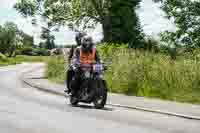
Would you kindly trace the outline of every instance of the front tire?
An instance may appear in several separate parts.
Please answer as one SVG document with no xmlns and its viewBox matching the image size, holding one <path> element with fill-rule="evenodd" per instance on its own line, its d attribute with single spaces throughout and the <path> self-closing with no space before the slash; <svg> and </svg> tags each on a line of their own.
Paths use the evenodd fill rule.
<svg viewBox="0 0 200 133">
<path fill-rule="evenodd" d="M 96 94 L 95 98 L 93 102 L 94 103 L 94 107 L 97 109 L 101 109 L 104 108 L 105 105 L 107 100 L 107 91 L 106 86 L 102 81 L 100 82 L 99 83 Z"/>
<path fill-rule="evenodd" d="M 77 106 L 78 102 L 78 99 L 76 97 L 72 96 L 70 96 L 70 99 L 69 97 L 71 105 L 73 106 Z"/>
</svg>

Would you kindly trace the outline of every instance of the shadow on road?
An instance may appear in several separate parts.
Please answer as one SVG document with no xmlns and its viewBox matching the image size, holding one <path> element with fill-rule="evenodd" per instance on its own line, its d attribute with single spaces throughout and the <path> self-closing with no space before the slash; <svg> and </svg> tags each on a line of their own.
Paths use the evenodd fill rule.
<svg viewBox="0 0 200 133">
<path fill-rule="evenodd" d="M 102 109 L 96 109 L 94 106 L 90 105 L 86 105 L 80 104 L 76 106 L 69 105 L 75 108 L 89 109 L 103 110 L 106 111 L 113 111 L 115 109 L 106 107 Z"/>
</svg>

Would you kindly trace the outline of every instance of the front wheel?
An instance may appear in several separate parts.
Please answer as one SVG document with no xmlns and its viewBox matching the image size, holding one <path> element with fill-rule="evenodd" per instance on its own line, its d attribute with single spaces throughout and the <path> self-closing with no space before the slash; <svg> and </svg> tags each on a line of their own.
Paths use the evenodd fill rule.
<svg viewBox="0 0 200 133">
<path fill-rule="evenodd" d="M 72 106 L 76 106 L 78 103 L 78 99 L 76 97 L 72 96 L 70 96 L 69 100 L 70 98 L 70 102 Z"/>
<path fill-rule="evenodd" d="M 98 89 L 97 87 L 97 92 L 95 98 L 93 102 L 96 109 L 100 109 L 104 108 L 105 105 L 107 100 L 107 91 L 106 86 L 103 82 L 99 82 Z"/>
</svg>

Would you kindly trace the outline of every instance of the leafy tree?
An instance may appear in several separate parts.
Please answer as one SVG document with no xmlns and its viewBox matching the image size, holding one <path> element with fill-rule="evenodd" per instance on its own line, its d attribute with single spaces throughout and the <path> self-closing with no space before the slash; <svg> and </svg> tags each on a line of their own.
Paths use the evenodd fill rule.
<svg viewBox="0 0 200 133">
<path fill-rule="evenodd" d="M 34 40 L 33 36 L 31 36 L 27 34 L 22 31 L 20 31 L 20 35 L 22 39 L 22 42 L 23 46 L 27 46 L 32 47 L 34 46 Z"/>
<path fill-rule="evenodd" d="M 3 28 L 0 24 L 0 34 L 3 30 Z"/>
<path fill-rule="evenodd" d="M 40 42 L 39 44 L 39 48 L 45 48 L 45 43 L 44 42 Z"/>
<path fill-rule="evenodd" d="M 71 29 L 75 30 L 83 30 L 87 28 L 94 28 L 97 23 L 103 24 L 102 25 L 104 37 L 104 41 L 111 42 L 119 42 L 117 43 L 123 42 L 125 43 L 130 42 L 132 48 L 135 44 L 139 45 L 144 37 L 142 37 L 140 25 L 135 10 L 138 6 L 141 0 L 128 0 L 124 1 L 120 0 L 30 0 L 19 0 L 15 7 L 24 17 L 31 17 L 33 18 L 39 15 L 47 21 L 51 26 L 67 24 Z M 33 19 L 33 20 L 35 24 L 35 19 Z"/>
<path fill-rule="evenodd" d="M 107 27 L 104 29 L 109 29 L 104 31 L 108 31 L 108 36 L 107 34 L 108 40 L 113 40 L 110 42 L 125 43 L 129 43 L 129 46 L 132 47 L 144 47 L 140 44 L 143 44 L 144 39 L 143 38 L 142 30 L 141 29 L 139 20 L 137 15 L 135 11 L 138 6 L 137 5 L 139 4 L 140 0 L 128 0 L 124 1 L 120 0 L 112 0 L 111 8 L 109 10 L 110 24 L 111 28 L 108 28 Z"/>
<path fill-rule="evenodd" d="M 11 57 L 14 53 L 16 46 L 16 41 L 18 30 L 17 26 L 15 26 L 17 25 L 11 22 L 6 22 L 3 27 L 3 29 L 1 26 L 0 37 L 0 52 L 2 52 L 4 54 L 8 54 L 9 57 Z"/>
<path fill-rule="evenodd" d="M 199 36 L 200 30 L 200 1 L 196 0 L 153 0 L 157 2 L 160 1 L 162 5 L 161 7 L 166 14 L 166 17 L 174 19 L 174 21 L 176 25 L 177 28 L 175 32 L 170 32 L 168 31 L 163 34 L 165 34 L 164 37 L 162 33 L 162 35 L 164 38 L 164 40 L 169 40 L 174 43 L 179 45 L 182 44 L 183 44 L 189 47 L 200 47 L 200 34 Z"/>
<path fill-rule="evenodd" d="M 45 40 L 45 46 L 44 47 L 48 49 L 52 49 L 55 48 L 55 44 L 54 39 L 55 41 L 55 36 L 53 35 L 51 35 L 51 31 L 50 28 L 48 28 L 42 27 L 42 30 L 41 39 Z"/>
<path fill-rule="evenodd" d="M 15 55 L 15 50 L 18 49 L 28 46 L 28 47 L 32 47 L 34 44 L 33 37 L 29 35 L 18 29 L 17 25 L 12 22 L 7 22 L 2 26 L 0 26 L 0 51 L 1 53 L 6 54 L 10 57 L 14 55 Z"/>
</svg>

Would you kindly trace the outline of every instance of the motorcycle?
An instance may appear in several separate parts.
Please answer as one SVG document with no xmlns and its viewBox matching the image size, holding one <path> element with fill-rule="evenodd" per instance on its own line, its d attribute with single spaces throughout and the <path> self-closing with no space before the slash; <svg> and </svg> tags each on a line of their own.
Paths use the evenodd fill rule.
<svg viewBox="0 0 200 133">
<path fill-rule="evenodd" d="M 81 65 L 76 68 L 75 69 L 79 71 L 80 79 L 80 83 L 79 88 L 75 93 L 70 95 L 70 101 L 71 105 L 76 106 L 79 102 L 88 103 L 88 104 L 93 103 L 95 108 L 97 109 L 101 109 L 104 108 L 105 105 L 107 100 L 107 87 L 106 82 L 103 78 L 103 74 L 106 69 L 106 67 L 102 64 L 94 64 L 90 65 Z M 72 88 L 73 91 L 73 85 L 70 85 Z"/>
</svg>

